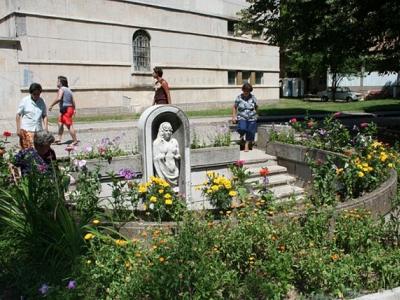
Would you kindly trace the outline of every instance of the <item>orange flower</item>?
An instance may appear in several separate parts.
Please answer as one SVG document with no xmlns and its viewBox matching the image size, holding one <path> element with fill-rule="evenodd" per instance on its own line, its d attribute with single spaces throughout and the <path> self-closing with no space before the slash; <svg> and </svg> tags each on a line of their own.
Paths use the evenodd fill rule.
<svg viewBox="0 0 400 300">
<path fill-rule="evenodd" d="M 334 262 L 335 261 L 339 259 L 339 255 L 337 254 L 333 254 L 332 256 L 331 254 L 331 258 Z"/>
<path fill-rule="evenodd" d="M 265 177 L 270 173 L 268 169 L 269 168 L 264 167 L 266 168 L 261 168 L 259 172 L 260 176 Z"/>
</svg>

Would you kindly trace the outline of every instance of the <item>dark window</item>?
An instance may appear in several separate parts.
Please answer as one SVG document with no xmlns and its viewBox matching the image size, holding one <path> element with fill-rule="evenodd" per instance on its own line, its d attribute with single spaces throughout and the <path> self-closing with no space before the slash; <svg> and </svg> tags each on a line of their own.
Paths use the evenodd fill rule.
<svg viewBox="0 0 400 300">
<path fill-rule="evenodd" d="M 227 27 L 228 35 L 233 36 L 236 34 L 235 29 L 235 25 L 237 22 L 238 21 L 234 21 L 228 20 L 227 23 L 228 29 Z"/>
<path fill-rule="evenodd" d="M 228 84 L 231 85 L 235 85 L 236 83 L 236 71 L 228 71 Z"/>
<path fill-rule="evenodd" d="M 252 83 L 250 82 L 251 72 L 249 71 L 242 71 L 242 81 L 243 85 L 245 83 Z"/>
<path fill-rule="evenodd" d="M 142 30 L 139 30 L 134 33 L 133 38 L 133 58 L 134 70 L 139 72 L 144 71 L 150 71 L 150 37 L 146 31 Z"/>
<path fill-rule="evenodd" d="M 255 84 L 263 84 L 263 72 L 255 72 Z"/>
</svg>

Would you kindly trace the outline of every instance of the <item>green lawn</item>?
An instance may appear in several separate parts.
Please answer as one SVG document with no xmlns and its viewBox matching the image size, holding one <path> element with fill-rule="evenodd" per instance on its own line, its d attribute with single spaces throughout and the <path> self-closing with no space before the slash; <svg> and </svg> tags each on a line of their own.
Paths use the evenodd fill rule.
<svg viewBox="0 0 400 300">
<path fill-rule="evenodd" d="M 284 98 L 273 104 L 268 104 L 260 106 L 259 111 L 260 116 L 286 115 L 301 114 L 311 114 L 333 112 L 341 111 L 364 112 L 395 111 L 400 111 L 400 99 L 387 99 L 373 100 L 345 103 L 347 102 L 322 102 L 317 99 L 313 101 L 306 101 L 295 99 L 286 99 Z M 87 122 L 110 121 L 120 121 L 135 120 L 139 118 L 140 114 L 109 115 L 79 116 L 79 110 L 78 114 L 75 118 L 75 122 Z M 227 108 L 225 109 L 217 109 L 197 111 L 190 111 L 186 113 L 190 117 L 228 116 L 231 116 L 231 108 Z M 52 122 L 57 122 L 57 118 L 53 117 L 49 119 Z"/>
<path fill-rule="evenodd" d="M 304 114 L 306 113 L 311 114 L 333 112 L 343 111 L 350 112 L 368 112 L 391 111 L 400 111 L 400 99 L 386 99 L 350 102 L 322 102 L 318 99 L 311 101 L 306 101 L 295 99 L 282 99 L 274 104 L 264 105 L 260 107 L 259 112 L 260 116 L 283 115 Z"/>
</svg>

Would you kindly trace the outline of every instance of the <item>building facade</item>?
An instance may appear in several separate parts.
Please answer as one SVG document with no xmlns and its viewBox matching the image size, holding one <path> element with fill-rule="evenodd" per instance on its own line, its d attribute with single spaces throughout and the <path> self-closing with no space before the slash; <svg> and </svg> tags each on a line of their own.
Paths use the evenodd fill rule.
<svg viewBox="0 0 400 300">
<path fill-rule="evenodd" d="M 0 118 L 14 117 L 18 101 L 28 93 L 29 85 L 33 82 L 41 83 L 44 89 L 43 96 L 47 104 L 55 98 L 57 75 L 67 76 L 71 87 L 75 94 L 78 109 L 85 113 L 99 113 L 112 111 L 120 113 L 139 112 L 152 104 L 154 91 L 152 75 L 152 67 L 157 66 L 163 67 L 165 79 L 170 83 L 172 102 L 186 110 L 198 110 L 213 107 L 224 107 L 232 105 L 234 97 L 239 93 L 241 84 L 246 80 L 254 84 L 254 93 L 261 102 L 279 99 L 279 48 L 267 45 L 264 41 L 234 36 L 232 31 L 238 12 L 247 5 L 245 0 L 150 0 L 144 1 L 120 0 L 0 0 L 0 100 L 2 108 Z"/>
</svg>

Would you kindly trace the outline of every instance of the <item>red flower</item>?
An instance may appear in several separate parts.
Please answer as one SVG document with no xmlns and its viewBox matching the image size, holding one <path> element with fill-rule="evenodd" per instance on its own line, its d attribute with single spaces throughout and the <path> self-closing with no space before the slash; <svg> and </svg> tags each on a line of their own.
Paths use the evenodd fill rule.
<svg viewBox="0 0 400 300">
<path fill-rule="evenodd" d="M 265 177 L 270 173 L 268 169 L 269 168 L 264 167 L 266 168 L 261 168 L 259 172 L 260 176 Z"/>
<path fill-rule="evenodd" d="M 297 119 L 295 118 L 291 118 L 293 119 L 290 119 L 289 123 L 296 123 L 297 121 Z"/>
<path fill-rule="evenodd" d="M 9 131 L 4 131 L 3 134 L 4 138 L 5 136 L 6 138 L 11 136 L 13 134 Z"/>
<path fill-rule="evenodd" d="M 365 123 L 361 123 L 360 126 L 362 128 L 366 128 L 370 125 L 368 123 L 364 122 Z"/>
</svg>

